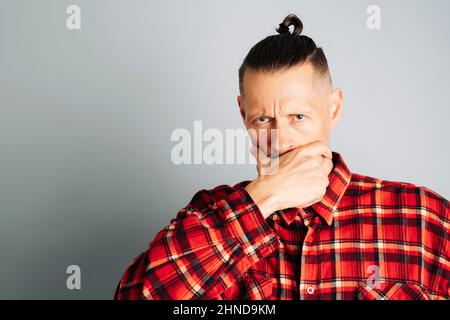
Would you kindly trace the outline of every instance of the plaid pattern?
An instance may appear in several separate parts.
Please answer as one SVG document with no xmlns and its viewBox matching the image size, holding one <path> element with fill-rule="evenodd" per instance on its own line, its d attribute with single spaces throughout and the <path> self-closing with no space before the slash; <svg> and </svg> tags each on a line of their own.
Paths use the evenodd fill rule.
<svg viewBox="0 0 450 320">
<path fill-rule="evenodd" d="M 146 251 L 135 258 L 127 268 L 114 295 L 115 299 L 359 299 L 450 299 L 449 281 L 450 275 L 449 223 L 448 200 L 429 189 L 408 183 L 382 180 L 350 172 L 339 153 L 333 152 L 334 167 L 329 176 L 330 183 L 323 200 L 303 209 L 292 208 L 278 211 L 265 219 L 244 188 L 250 181 L 245 181 L 233 186 L 222 185 L 210 190 L 199 190 L 187 206 L 179 211 L 169 225 L 161 229 Z"/>
</svg>

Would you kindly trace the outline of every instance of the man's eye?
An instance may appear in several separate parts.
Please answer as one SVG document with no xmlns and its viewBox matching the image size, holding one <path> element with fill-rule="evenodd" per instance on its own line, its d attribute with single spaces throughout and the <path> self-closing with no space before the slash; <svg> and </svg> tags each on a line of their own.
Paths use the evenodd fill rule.
<svg viewBox="0 0 450 320">
<path fill-rule="evenodd" d="M 304 119 L 304 115 L 302 114 L 297 114 L 296 116 L 295 114 L 295 119 L 300 121 Z"/>
<path fill-rule="evenodd" d="M 256 122 L 260 124 L 267 123 L 269 121 L 269 117 L 260 117 L 256 119 Z"/>
</svg>

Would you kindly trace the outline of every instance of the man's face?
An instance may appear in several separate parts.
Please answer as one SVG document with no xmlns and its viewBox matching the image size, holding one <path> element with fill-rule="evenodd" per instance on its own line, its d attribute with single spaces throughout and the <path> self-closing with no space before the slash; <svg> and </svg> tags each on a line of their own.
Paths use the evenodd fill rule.
<svg viewBox="0 0 450 320">
<path fill-rule="evenodd" d="M 319 140 L 329 144 L 329 131 L 338 123 L 342 104 L 342 89 L 333 90 L 329 78 L 318 73 L 311 64 L 306 63 L 272 73 L 265 73 L 247 69 L 244 76 L 244 92 L 242 97 L 238 96 L 240 111 L 247 129 L 255 129 L 257 133 L 261 129 L 266 129 L 270 138 L 270 130 L 277 129 L 279 147 L 273 146 L 279 155 L 303 145 Z M 261 146 L 266 153 L 270 150 L 270 139 L 266 143 L 267 147 Z"/>
</svg>

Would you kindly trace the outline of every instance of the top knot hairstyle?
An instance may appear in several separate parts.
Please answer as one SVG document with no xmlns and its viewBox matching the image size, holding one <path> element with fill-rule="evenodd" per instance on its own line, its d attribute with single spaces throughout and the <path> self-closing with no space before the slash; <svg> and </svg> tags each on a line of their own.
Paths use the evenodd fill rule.
<svg viewBox="0 0 450 320">
<path fill-rule="evenodd" d="M 245 58 L 239 70 L 239 89 L 242 96 L 244 95 L 243 82 L 245 71 L 249 69 L 256 71 L 267 72 L 274 72 L 280 70 L 286 69 L 295 65 L 308 62 L 321 74 L 330 77 L 327 60 L 322 48 L 318 47 L 312 39 L 305 35 L 301 35 L 303 28 L 303 23 L 296 15 L 290 14 L 281 22 L 276 30 L 278 34 L 269 36 L 259 42 L 253 46 Z M 294 31 L 290 31 L 292 25 Z"/>
</svg>

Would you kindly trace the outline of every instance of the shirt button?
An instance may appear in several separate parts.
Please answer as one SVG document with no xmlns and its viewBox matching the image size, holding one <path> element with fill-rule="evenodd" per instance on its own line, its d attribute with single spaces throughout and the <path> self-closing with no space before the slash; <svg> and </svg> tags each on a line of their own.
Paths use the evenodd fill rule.
<svg viewBox="0 0 450 320">
<path fill-rule="evenodd" d="M 313 286 L 308 286 L 306 290 L 306 292 L 309 296 L 310 295 L 314 294 L 315 290 Z"/>
</svg>

